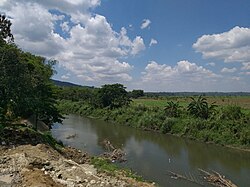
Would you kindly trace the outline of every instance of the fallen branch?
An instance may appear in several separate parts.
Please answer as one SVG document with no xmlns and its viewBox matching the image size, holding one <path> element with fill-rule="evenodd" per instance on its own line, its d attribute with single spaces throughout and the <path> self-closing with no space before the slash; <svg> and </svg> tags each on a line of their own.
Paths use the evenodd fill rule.
<svg viewBox="0 0 250 187">
<path fill-rule="evenodd" d="M 120 162 L 124 162 L 127 160 L 123 157 L 125 156 L 125 152 L 122 150 L 118 148 L 116 148 L 112 145 L 110 141 L 105 139 L 105 140 L 101 142 L 104 146 L 104 148 L 108 151 L 104 153 L 103 152 L 103 156 L 108 159 L 112 162 L 118 161 Z"/>
<path fill-rule="evenodd" d="M 203 184 L 198 181 L 193 178 L 195 177 L 188 177 L 177 173 L 171 172 L 173 171 L 168 171 L 172 179 L 180 179 L 187 180 L 188 181 L 199 185 L 204 186 L 204 184 Z"/>
<path fill-rule="evenodd" d="M 216 171 L 212 171 L 212 173 L 209 172 L 201 169 L 198 170 L 201 172 L 205 175 L 204 178 L 206 181 L 212 185 L 216 186 L 217 187 L 237 187 L 237 185 L 236 185 L 230 181 L 231 180 L 225 178 L 225 176 L 223 176 L 217 172 Z"/>
</svg>

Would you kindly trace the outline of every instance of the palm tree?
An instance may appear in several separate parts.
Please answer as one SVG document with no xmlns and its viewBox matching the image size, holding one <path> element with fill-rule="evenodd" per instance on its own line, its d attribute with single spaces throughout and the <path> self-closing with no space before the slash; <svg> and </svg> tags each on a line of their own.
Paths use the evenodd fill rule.
<svg viewBox="0 0 250 187">
<path fill-rule="evenodd" d="M 178 102 L 169 101 L 168 103 L 167 101 L 167 105 L 164 109 L 169 117 L 178 117 L 179 115 L 179 108 L 182 107 L 178 104 L 180 103 Z"/>
<path fill-rule="evenodd" d="M 192 101 L 190 102 L 188 106 L 188 110 L 190 113 L 191 114 L 197 117 L 203 118 L 204 119 L 208 119 L 208 118 L 210 115 L 215 109 L 216 106 L 218 106 L 214 104 L 214 101 L 209 107 L 209 105 L 206 98 L 200 95 L 197 100 L 193 97 L 191 97 Z"/>
</svg>

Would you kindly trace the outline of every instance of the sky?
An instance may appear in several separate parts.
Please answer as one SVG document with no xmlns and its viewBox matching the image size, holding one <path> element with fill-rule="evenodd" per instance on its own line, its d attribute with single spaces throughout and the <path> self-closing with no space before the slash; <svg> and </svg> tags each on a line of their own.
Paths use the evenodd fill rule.
<svg viewBox="0 0 250 187">
<path fill-rule="evenodd" d="M 146 91 L 156 91 L 175 92 L 186 91 L 211 92 L 216 91 L 221 92 L 250 91 L 250 0 L 245 0 L 0 0 L 0 13 L 5 14 L 12 21 L 12 32 L 15 38 L 15 43 L 24 50 L 51 59 L 56 59 L 58 63 L 55 68 L 57 72 L 52 78 L 78 84 L 98 87 L 105 84 L 120 83 L 126 86 L 128 90 L 137 89 L 142 89 Z"/>
</svg>

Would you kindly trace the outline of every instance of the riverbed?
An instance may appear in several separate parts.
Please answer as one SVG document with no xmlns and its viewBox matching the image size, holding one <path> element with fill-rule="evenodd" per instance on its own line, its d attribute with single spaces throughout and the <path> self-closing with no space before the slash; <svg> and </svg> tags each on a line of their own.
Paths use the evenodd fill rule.
<svg viewBox="0 0 250 187">
<path fill-rule="evenodd" d="M 112 124 L 99 120 L 82 117 L 75 115 L 70 115 L 63 121 L 63 125 L 57 124 L 53 125 L 52 133 L 55 138 L 62 141 L 65 144 L 88 152 L 93 155 L 101 155 L 105 150 L 103 144 L 103 140 L 108 140 L 117 148 L 125 150 L 127 162 L 120 164 L 123 167 L 130 168 L 147 180 L 154 181 L 161 186 L 176 187 L 181 186 L 190 187 L 201 186 L 185 180 L 171 178 L 169 171 L 180 174 L 193 179 L 198 182 L 203 182 L 201 178 L 201 174 L 198 170 L 198 168 L 209 171 L 214 170 L 224 175 L 238 185 L 243 187 L 250 186 L 250 152 L 247 152 L 238 150 L 215 145 L 202 143 L 170 135 L 166 135 L 142 130 L 124 126 L 117 124 Z"/>
</svg>

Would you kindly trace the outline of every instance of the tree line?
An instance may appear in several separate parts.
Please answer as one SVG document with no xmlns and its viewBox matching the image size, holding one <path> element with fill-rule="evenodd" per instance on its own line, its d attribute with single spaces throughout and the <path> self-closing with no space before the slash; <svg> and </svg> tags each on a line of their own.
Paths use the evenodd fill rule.
<svg viewBox="0 0 250 187">
<path fill-rule="evenodd" d="M 57 96 L 58 94 L 58 99 L 62 99 L 74 101 L 81 101 L 91 105 L 94 107 L 99 108 L 105 108 L 107 107 L 111 109 L 117 108 L 125 106 L 128 106 L 132 100 L 131 99 L 140 97 L 144 96 L 144 91 L 142 90 L 135 90 L 129 91 L 131 92 L 126 91 L 126 87 L 121 84 L 117 83 L 115 84 L 106 84 L 104 85 L 100 88 L 78 87 L 63 87 L 59 86 L 58 89 Z"/>
</svg>

